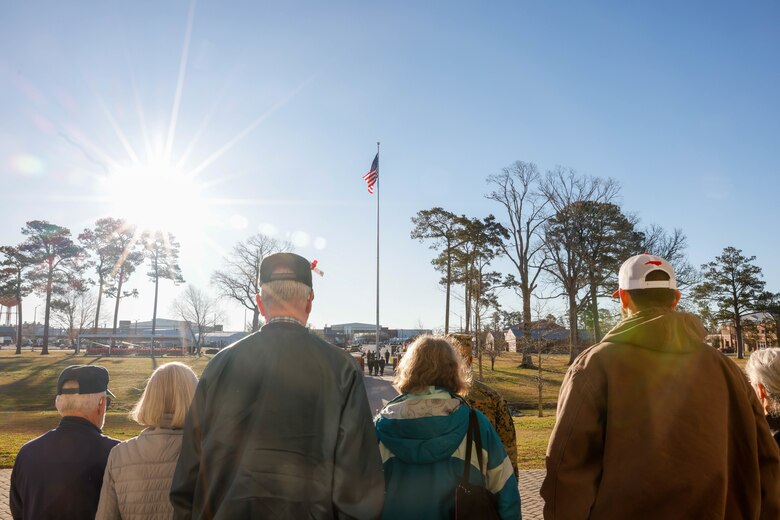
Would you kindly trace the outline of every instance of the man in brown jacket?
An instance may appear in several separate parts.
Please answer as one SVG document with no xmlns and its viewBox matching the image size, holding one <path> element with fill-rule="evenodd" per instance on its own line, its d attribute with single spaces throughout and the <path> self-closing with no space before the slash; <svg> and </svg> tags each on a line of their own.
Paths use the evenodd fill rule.
<svg viewBox="0 0 780 520">
<path fill-rule="evenodd" d="M 673 268 L 666 260 L 646 254 L 629 258 L 620 268 L 618 292 L 625 318 L 598 344 L 584 351 L 569 368 L 560 391 L 556 426 L 551 435 L 546 458 L 547 474 L 540 493 L 545 500 L 544 517 L 550 519 L 613 518 L 617 519 L 672 518 L 780 518 L 780 456 L 754 392 L 736 364 L 703 342 L 706 332 L 698 317 L 673 310 L 679 299 Z"/>
</svg>

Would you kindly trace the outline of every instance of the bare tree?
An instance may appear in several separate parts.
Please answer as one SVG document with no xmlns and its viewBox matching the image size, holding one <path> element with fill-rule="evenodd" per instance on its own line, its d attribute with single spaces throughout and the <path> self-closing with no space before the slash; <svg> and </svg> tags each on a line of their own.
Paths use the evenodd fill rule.
<svg viewBox="0 0 780 520">
<path fill-rule="evenodd" d="M 219 320 L 223 319 L 223 314 L 221 310 L 218 306 L 217 300 L 205 292 L 190 284 L 186 288 L 173 302 L 171 306 L 174 313 L 193 327 L 196 338 L 195 353 L 200 354 L 203 345 L 205 334 L 210 327 L 212 330 Z"/>
<path fill-rule="evenodd" d="M 53 316 L 59 325 L 68 331 L 68 336 L 69 340 L 73 341 L 85 330 L 91 327 L 94 319 L 99 319 L 99 315 L 95 315 L 97 304 L 97 300 L 92 292 L 79 287 L 71 287 L 65 292 L 57 297 L 52 303 Z"/>
<path fill-rule="evenodd" d="M 541 177 L 535 164 L 518 161 L 512 165 L 503 169 L 500 174 L 489 176 L 487 180 L 495 189 L 485 197 L 501 204 L 505 209 L 506 221 L 502 222 L 509 233 L 508 239 L 501 244 L 502 250 L 515 266 L 519 277 L 517 288 L 522 300 L 522 324 L 525 338 L 529 336 L 531 319 L 531 297 L 537 286 L 537 281 L 542 271 L 541 262 L 537 261 L 543 245 L 541 235 L 547 216 L 547 200 L 536 191 Z M 522 366 L 531 366 L 531 356 L 524 342 Z"/>
<path fill-rule="evenodd" d="M 489 357 L 491 365 L 491 371 L 495 371 L 495 362 L 496 360 L 506 348 L 506 340 L 501 329 L 501 317 L 499 311 L 495 310 L 489 323 L 485 328 L 484 352 Z M 492 337 L 492 341 L 487 341 L 487 334 L 490 333 Z M 494 308 L 498 309 L 498 305 Z"/>
<path fill-rule="evenodd" d="M 225 267 L 214 272 L 212 276 L 212 283 L 217 287 L 220 294 L 235 301 L 248 310 L 252 312 L 252 332 L 260 329 L 260 314 L 256 301 L 256 297 L 260 289 L 259 277 L 262 260 L 269 255 L 280 252 L 288 252 L 292 250 L 291 244 L 287 242 L 282 242 L 262 234 L 257 234 L 235 245 L 231 254 L 225 258 Z"/>
<path fill-rule="evenodd" d="M 549 204 L 553 216 L 545 223 L 544 232 L 545 269 L 552 277 L 561 290 L 560 296 L 566 297 L 568 307 L 570 362 L 573 362 L 578 352 L 578 322 L 577 315 L 579 306 L 578 295 L 587 283 L 587 260 L 582 253 L 582 231 L 583 219 L 587 218 L 585 202 L 610 202 L 616 197 L 619 190 L 619 184 L 611 179 L 603 179 L 579 175 L 573 170 L 559 167 L 547 173 L 541 189 Z"/>
</svg>

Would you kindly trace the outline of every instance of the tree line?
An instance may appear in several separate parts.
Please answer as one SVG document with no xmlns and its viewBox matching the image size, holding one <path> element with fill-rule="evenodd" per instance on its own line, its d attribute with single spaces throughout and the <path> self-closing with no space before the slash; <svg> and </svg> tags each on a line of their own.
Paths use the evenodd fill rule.
<svg viewBox="0 0 780 520">
<path fill-rule="evenodd" d="M 463 287 L 466 332 L 483 330 L 482 319 L 490 311 L 499 316 L 502 327 L 521 326 L 525 340 L 531 337 L 532 319 L 532 299 L 565 299 L 571 361 L 576 357 L 580 343 L 579 323 L 587 323 L 593 341 L 598 341 L 606 333 L 602 324 L 610 316 L 599 305 L 599 299 L 611 295 L 617 284 L 617 273 L 622 262 L 635 254 L 648 253 L 666 258 L 675 268 L 679 288 L 693 296 L 686 309 L 697 311 L 711 325 L 725 321 L 733 322 L 737 331 L 738 357 L 743 356 L 742 317 L 761 310 L 772 313 L 776 321 L 780 318 L 778 294 L 766 291 L 760 268 L 754 264 L 755 257 L 746 257 L 735 247 L 726 247 L 716 259 L 697 269 L 687 259 L 687 238 L 680 228 L 667 230 L 655 224 L 643 224 L 636 214 L 625 211 L 620 204 L 620 185 L 616 180 L 582 175 L 571 169 L 557 167 L 542 174 L 535 163 L 519 161 L 486 178 L 489 190 L 484 197 L 496 203 L 498 217 L 473 218 L 438 207 L 421 210 L 412 218 L 411 238 L 427 242 L 438 254 L 432 261 L 433 267 L 443 275 L 440 281 L 445 293 L 444 333 L 449 333 L 452 286 Z M 503 311 L 498 304 L 497 291 L 508 288 L 515 290 L 521 302 L 521 312 Z M 491 269 L 492 262 L 499 257 L 507 258 L 515 268 L 509 273 L 500 273 Z M 531 367 L 530 342 L 524 341 L 523 364 Z M 477 351 L 481 352 L 477 333 Z"/>
<path fill-rule="evenodd" d="M 86 330 L 98 330 L 106 298 L 114 300 L 111 336 L 117 335 L 120 304 L 125 298 L 138 296 L 138 289 L 126 290 L 127 282 L 145 262 L 147 277 L 154 287 L 151 338 L 155 336 L 157 322 L 159 283 L 167 279 L 177 285 L 185 282 L 179 262 L 180 244 L 171 232 L 141 230 L 123 219 L 103 217 L 75 237 L 67 227 L 40 220 L 28 221 L 21 230 L 24 239 L 20 244 L 0 246 L 0 297 L 16 306 L 17 330 L 16 353 L 20 355 L 22 349 L 23 301 L 33 294 L 43 299 L 43 333 L 41 354 L 48 354 L 50 324 L 54 316 L 74 335 Z M 262 259 L 272 253 L 292 250 L 291 244 L 261 234 L 257 234 L 237 243 L 220 268 L 213 273 L 211 280 L 220 295 L 234 301 L 252 312 L 251 331 L 259 330 L 261 323 L 255 296 L 258 291 L 259 270 Z M 190 284 L 183 293 L 171 303 L 171 310 L 196 329 L 196 350 L 202 347 L 204 331 L 223 317 L 216 299 Z"/>
<path fill-rule="evenodd" d="M 15 246 L 0 246 L 0 294 L 14 299 L 17 310 L 17 353 L 21 353 L 23 316 L 22 301 L 33 293 L 44 300 L 43 338 L 41 354 L 48 354 L 49 336 L 52 313 L 59 314 L 70 326 L 71 330 L 92 324 L 94 329 L 98 328 L 104 298 L 115 299 L 112 335 L 117 333 L 120 302 L 125 298 L 137 296 L 137 290 L 127 291 L 122 287 L 146 259 L 148 264 L 147 276 L 154 283 L 155 293 L 152 326 L 152 337 L 155 333 L 157 314 L 157 299 L 160 280 L 168 279 L 176 283 L 184 282 L 178 260 L 180 245 L 172 234 L 160 231 L 140 232 L 132 225 L 121 219 L 106 217 L 97 220 L 94 227 L 85 229 L 75 238 L 67 227 L 40 220 L 28 221 L 20 232 L 27 239 Z M 93 299 L 88 293 L 92 285 L 97 287 L 97 296 Z M 94 310 L 94 320 L 88 316 L 88 311 Z"/>
</svg>

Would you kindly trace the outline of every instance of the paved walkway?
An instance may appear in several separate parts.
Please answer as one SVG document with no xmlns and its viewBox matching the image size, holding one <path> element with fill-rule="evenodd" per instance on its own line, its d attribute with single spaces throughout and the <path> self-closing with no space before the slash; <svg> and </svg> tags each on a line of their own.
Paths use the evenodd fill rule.
<svg viewBox="0 0 780 520">
<path fill-rule="evenodd" d="M 529 471 L 521 471 L 520 480 L 520 488 L 522 503 L 522 508 L 523 520 L 541 520 L 543 503 L 538 494 L 539 487 L 544 476 L 544 470 L 531 470 Z M 9 508 L 9 493 L 11 469 L 0 469 L 0 520 L 12 520 Z"/>
<path fill-rule="evenodd" d="M 10 513 L 9 498 L 11 469 L 0 469 L 0 520 L 13 520 Z"/>
</svg>

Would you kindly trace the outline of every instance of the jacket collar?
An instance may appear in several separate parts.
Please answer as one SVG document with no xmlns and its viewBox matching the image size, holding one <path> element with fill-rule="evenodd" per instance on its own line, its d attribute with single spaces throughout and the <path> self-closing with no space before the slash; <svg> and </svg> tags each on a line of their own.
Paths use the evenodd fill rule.
<svg viewBox="0 0 780 520">
<path fill-rule="evenodd" d="M 282 316 L 273 318 L 266 323 L 263 328 L 273 325 L 296 325 L 305 328 L 305 324 L 302 323 L 298 320 L 294 318 L 290 317 L 285 317 Z"/>
<path fill-rule="evenodd" d="M 102 433 L 101 429 L 88 420 L 77 416 L 63 416 L 61 419 L 57 429 L 62 430 L 66 430 L 91 429 L 98 433 Z"/>
</svg>

